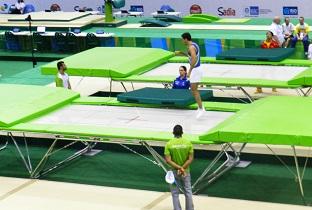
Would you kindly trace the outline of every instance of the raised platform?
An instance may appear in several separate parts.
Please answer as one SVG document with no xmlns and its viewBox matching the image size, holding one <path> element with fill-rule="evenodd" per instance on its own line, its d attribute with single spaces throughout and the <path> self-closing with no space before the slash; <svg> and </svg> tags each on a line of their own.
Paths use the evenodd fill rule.
<svg viewBox="0 0 312 210">
<path fill-rule="evenodd" d="M 84 30 L 92 27 L 93 23 L 99 22 L 100 21 L 104 21 L 104 15 L 93 15 L 89 12 L 35 12 L 30 14 L 32 18 L 32 26 L 34 29 L 39 26 L 45 26 L 48 31 L 56 30 L 61 31 L 67 31 L 71 28 L 79 28 L 82 30 Z M 20 15 L 2 14 L 0 18 L 0 30 L 12 30 L 12 28 L 19 28 L 22 30 L 28 30 L 28 21 L 24 21 L 27 15 Z"/>
</svg>

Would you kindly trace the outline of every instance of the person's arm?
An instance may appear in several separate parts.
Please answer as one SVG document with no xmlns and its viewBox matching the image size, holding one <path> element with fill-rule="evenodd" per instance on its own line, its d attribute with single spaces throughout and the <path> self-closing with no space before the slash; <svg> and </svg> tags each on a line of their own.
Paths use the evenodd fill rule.
<svg viewBox="0 0 312 210">
<path fill-rule="evenodd" d="M 183 168 L 183 167 L 179 165 L 173 161 L 172 160 L 170 155 L 165 155 L 165 159 L 168 164 L 177 170 L 179 170 Z"/>
<path fill-rule="evenodd" d="M 305 33 L 306 31 L 305 36 L 307 36 L 309 34 L 310 30 L 310 26 L 307 24 L 306 23 L 306 28 Z"/>
<path fill-rule="evenodd" d="M 189 48 L 190 58 L 191 56 L 190 68 L 188 72 L 188 77 L 190 77 L 192 71 L 195 66 L 197 59 L 196 50 L 194 46 L 192 46 Z"/>
<path fill-rule="evenodd" d="M 188 55 L 184 52 L 180 51 L 175 51 L 175 55 L 178 56 L 186 56 Z"/>
<path fill-rule="evenodd" d="M 188 79 L 186 82 L 186 89 L 189 89 L 190 87 L 190 81 Z"/>
<path fill-rule="evenodd" d="M 176 89 L 177 88 L 175 83 L 176 81 L 175 79 L 172 84 L 172 89 Z"/>
<path fill-rule="evenodd" d="M 71 86 L 70 81 L 68 81 L 68 88 L 71 89 L 72 89 Z"/>
<path fill-rule="evenodd" d="M 184 169 L 188 168 L 193 161 L 194 157 L 194 154 L 192 153 L 190 153 L 188 158 L 185 163 L 184 163 L 182 167 L 184 168 L 182 169 Z"/>
</svg>

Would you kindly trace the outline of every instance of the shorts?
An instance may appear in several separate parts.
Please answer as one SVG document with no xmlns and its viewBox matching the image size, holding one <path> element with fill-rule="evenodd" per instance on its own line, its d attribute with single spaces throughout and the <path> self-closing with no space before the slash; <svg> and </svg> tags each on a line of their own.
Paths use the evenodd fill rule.
<svg viewBox="0 0 312 210">
<path fill-rule="evenodd" d="M 190 78 L 190 82 L 191 84 L 196 83 L 200 83 L 203 76 L 203 71 L 201 67 L 196 67 L 198 68 L 194 68 L 191 73 Z"/>
</svg>

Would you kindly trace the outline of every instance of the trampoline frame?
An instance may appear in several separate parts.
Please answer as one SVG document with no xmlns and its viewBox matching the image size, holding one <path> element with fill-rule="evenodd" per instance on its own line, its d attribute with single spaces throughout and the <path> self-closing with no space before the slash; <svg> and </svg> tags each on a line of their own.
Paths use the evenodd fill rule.
<svg viewBox="0 0 312 210">
<path fill-rule="evenodd" d="M 142 157 L 148 160 L 162 169 L 165 173 L 170 170 L 170 166 L 166 162 L 163 156 L 156 151 L 148 141 L 142 140 L 105 138 L 101 137 L 75 136 L 67 136 L 55 134 L 49 134 L 49 137 L 44 137 L 53 141 L 37 165 L 33 165 L 30 153 L 28 147 L 28 135 L 35 134 L 41 134 L 37 133 L 18 131 L 5 131 L 7 137 L 6 146 L 11 139 L 15 147 L 22 162 L 31 178 L 37 179 L 55 171 L 57 169 L 64 166 L 74 160 L 89 152 L 99 143 L 111 143 L 118 144 L 129 151 Z M 246 144 L 243 144 L 242 148 L 237 152 L 231 143 L 226 143 L 221 145 L 221 149 L 217 156 L 213 160 L 204 170 L 193 186 L 192 186 L 194 193 L 197 193 L 205 187 L 209 185 L 240 163 L 240 154 Z M 63 160 L 53 164 L 49 167 L 45 167 L 50 157 L 56 153 L 78 143 L 82 143 L 84 147 Z M 150 159 L 130 148 L 126 145 L 140 145 L 146 148 L 150 155 L 154 158 Z M 71 141 L 67 144 L 59 148 L 55 148 L 58 141 Z M 22 134 L 23 140 L 23 145 L 19 144 L 15 137 L 19 135 L 14 134 Z M 224 155 L 226 159 L 220 166 L 216 166 Z M 160 145 L 164 147 L 164 142 L 156 141 L 151 142 L 162 144 Z M 204 185 L 198 186 L 204 182 L 206 182 Z M 24 153 L 22 150 L 22 145 L 24 148 Z M 216 167 L 214 171 L 211 170 Z M 183 192 L 181 188 L 181 192 Z"/>
</svg>

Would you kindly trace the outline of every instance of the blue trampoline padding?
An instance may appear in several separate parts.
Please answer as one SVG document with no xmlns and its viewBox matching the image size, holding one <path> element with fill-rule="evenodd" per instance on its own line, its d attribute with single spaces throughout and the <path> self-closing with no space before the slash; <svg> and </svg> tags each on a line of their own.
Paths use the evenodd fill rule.
<svg viewBox="0 0 312 210">
<path fill-rule="evenodd" d="M 186 107 L 196 102 L 190 90 L 182 89 L 174 89 L 154 88 L 145 88 L 137 90 L 117 95 L 117 100 L 121 102 L 129 103 L 144 104 L 151 104 L 175 106 L 181 106 Z M 213 96 L 213 92 L 210 90 L 206 90 L 204 91 L 200 91 L 200 93 L 202 100 L 206 100 Z"/>
<path fill-rule="evenodd" d="M 218 60 L 222 60 L 253 61 L 281 61 L 287 58 L 295 52 L 295 48 L 277 48 L 271 49 L 251 48 L 236 48 L 225 51 L 224 51 L 217 55 L 216 58 Z"/>
</svg>

